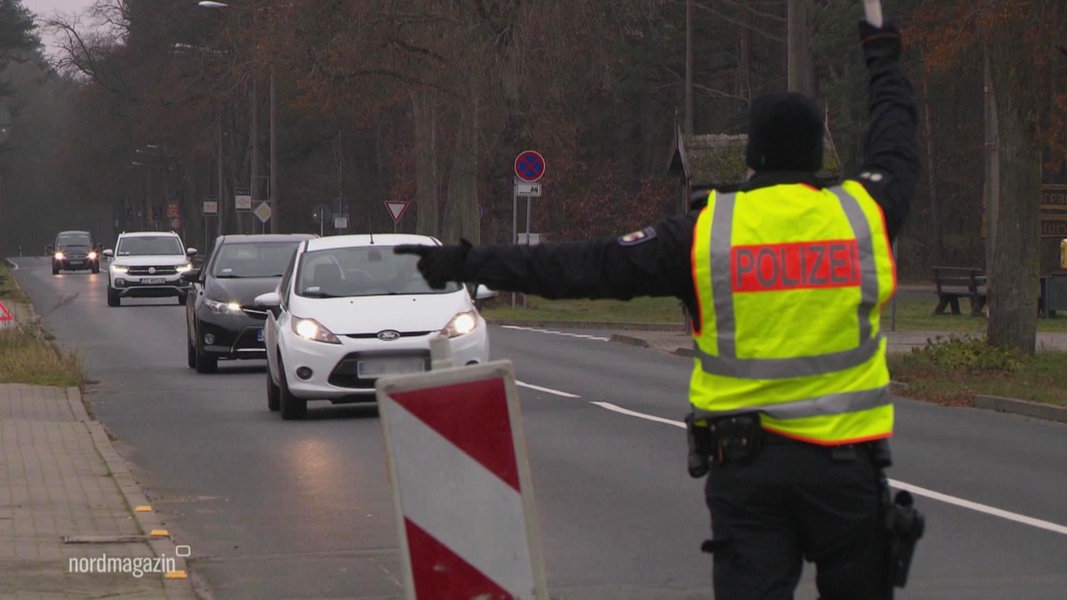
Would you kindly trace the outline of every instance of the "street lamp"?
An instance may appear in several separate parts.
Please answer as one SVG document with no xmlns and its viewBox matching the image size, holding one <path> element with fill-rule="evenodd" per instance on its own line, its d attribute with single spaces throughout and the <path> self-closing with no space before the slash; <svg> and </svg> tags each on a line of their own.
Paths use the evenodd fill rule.
<svg viewBox="0 0 1067 600">
<path fill-rule="evenodd" d="M 277 175 L 276 110 L 275 81 L 273 63 L 269 75 L 269 141 L 270 147 L 268 185 L 268 204 L 271 208 L 270 227 L 271 233 L 279 232 L 278 219 L 278 203 L 276 179 Z M 255 70 L 253 62 L 251 87 L 252 101 L 251 129 L 250 133 L 252 148 L 250 184 L 254 202 L 259 196 L 256 192 L 258 188 L 258 165 L 259 161 L 258 148 L 258 119 Z M 220 9 L 229 8 L 231 4 L 210 0 L 199 0 L 198 6 L 211 9 Z M 261 9 L 253 8 L 253 20 L 255 20 L 255 11 Z"/>
</svg>

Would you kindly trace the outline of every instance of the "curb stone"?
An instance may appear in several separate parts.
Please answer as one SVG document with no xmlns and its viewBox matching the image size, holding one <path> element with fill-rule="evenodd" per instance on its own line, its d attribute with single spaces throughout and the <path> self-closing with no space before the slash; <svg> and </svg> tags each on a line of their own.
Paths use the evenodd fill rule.
<svg viewBox="0 0 1067 600">
<path fill-rule="evenodd" d="M 975 407 L 985 409 L 1031 417 L 1039 419 L 1056 421 L 1067 423 L 1067 408 L 1011 398 L 985 395 L 975 395 L 974 400 Z"/>
</svg>

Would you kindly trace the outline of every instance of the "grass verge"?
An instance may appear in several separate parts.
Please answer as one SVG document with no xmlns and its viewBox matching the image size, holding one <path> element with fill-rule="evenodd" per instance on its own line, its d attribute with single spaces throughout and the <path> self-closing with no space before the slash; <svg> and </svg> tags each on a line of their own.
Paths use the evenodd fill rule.
<svg viewBox="0 0 1067 600">
<path fill-rule="evenodd" d="M 1040 350 L 1031 356 L 988 346 L 981 337 L 970 335 L 947 335 L 932 339 L 924 346 L 907 353 L 891 354 L 888 359 L 890 371 L 894 380 L 907 386 L 903 396 L 949 405 L 973 406 L 975 395 L 1000 396 L 1067 407 L 1067 351 Z"/>
<path fill-rule="evenodd" d="M 62 351 L 52 342 L 48 333 L 32 315 L 29 302 L 10 275 L 7 264 L 0 261 L 0 300 L 15 317 L 15 325 L 0 327 L 0 373 L 0 383 L 21 383 L 35 385 L 66 387 L 80 387 L 84 381 L 84 372 L 80 357 L 74 353 Z"/>
</svg>

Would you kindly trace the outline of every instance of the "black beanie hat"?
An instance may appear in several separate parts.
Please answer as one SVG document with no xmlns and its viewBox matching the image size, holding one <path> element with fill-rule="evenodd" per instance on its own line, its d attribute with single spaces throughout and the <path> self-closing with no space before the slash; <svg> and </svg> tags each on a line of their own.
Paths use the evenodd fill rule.
<svg viewBox="0 0 1067 600">
<path fill-rule="evenodd" d="M 746 164 L 755 171 L 801 171 L 813 173 L 822 168 L 824 129 L 821 114 L 814 100 L 805 95 L 793 91 L 760 96 L 752 103 L 750 124 L 746 154 Z"/>
</svg>

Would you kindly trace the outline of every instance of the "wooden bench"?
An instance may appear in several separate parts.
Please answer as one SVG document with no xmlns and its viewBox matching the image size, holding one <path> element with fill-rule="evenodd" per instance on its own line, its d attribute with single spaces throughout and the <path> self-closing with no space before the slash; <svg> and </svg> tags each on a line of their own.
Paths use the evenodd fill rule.
<svg viewBox="0 0 1067 600">
<path fill-rule="evenodd" d="M 986 277 L 982 269 L 970 267 L 957 267 L 935 266 L 933 270 L 938 303 L 932 314 L 945 314 L 945 309 L 951 307 L 951 314 L 960 315 L 959 299 L 965 297 L 969 299 L 971 314 L 977 316 L 982 315 L 987 300 L 986 283 Z"/>
</svg>

